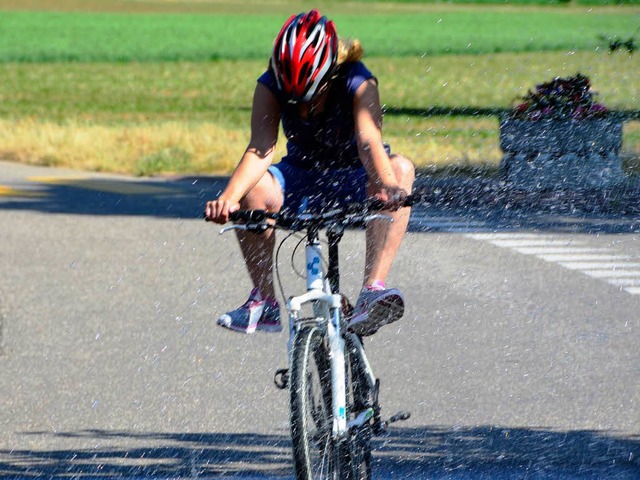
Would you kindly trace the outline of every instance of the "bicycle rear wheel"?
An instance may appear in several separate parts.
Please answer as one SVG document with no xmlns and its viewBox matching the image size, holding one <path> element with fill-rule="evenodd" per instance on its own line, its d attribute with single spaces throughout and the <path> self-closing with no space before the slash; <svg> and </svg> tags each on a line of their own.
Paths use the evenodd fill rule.
<svg viewBox="0 0 640 480">
<path fill-rule="evenodd" d="M 295 473 L 298 480 L 312 480 L 320 479 L 341 480 L 349 476 L 344 474 L 346 456 L 345 451 L 346 445 L 337 445 L 332 436 L 332 410 L 331 377 L 328 348 L 323 333 L 316 325 L 303 327 L 295 336 L 292 352 L 292 361 L 290 377 L 291 429 Z"/>
</svg>

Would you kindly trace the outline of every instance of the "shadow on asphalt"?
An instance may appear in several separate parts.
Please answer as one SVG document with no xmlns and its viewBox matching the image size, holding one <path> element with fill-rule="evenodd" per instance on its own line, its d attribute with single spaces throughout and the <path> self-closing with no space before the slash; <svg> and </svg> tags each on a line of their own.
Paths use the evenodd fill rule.
<svg viewBox="0 0 640 480">
<path fill-rule="evenodd" d="M 106 178 L 59 179 L 55 182 L 31 183 L 28 190 L 22 190 L 14 196 L 6 194 L 0 197 L 0 210 L 31 211 L 56 214 L 70 214 L 100 216 L 146 216 L 168 218 L 202 218 L 205 203 L 219 194 L 227 181 L 227 177 L 184 177 L 159 181 L 155 180 L 123 180 Z"/>
<path fill-rule="evenodd" d="M 414 210 L 414 220 L 410 226 L 410 231 L 464 231 L 466 223 L 469 231 L 538 230 L 589 233 L 625 233 L 640 231 L 640 181 L 631 177 L 622 185 L 610 190 L 574 191 L 563 190 L 527 192 L 513 190 L 500 181 L 498 175 L 467 176 L 463 175 L 437 176 L 422 174 L 416 179 L 415 190 L 420 199 Z M 226 184 L 228 177 L 206 177 L 182 177 L 167 179 L 128 180 L 108 177 L 67 179 L 28 184 L 28 188 L 13 196 L 6 193 L 0 195 L 0 210 L 29 211 L 57 214 L 104 216 L 142 216 L 166 218 L 201 219 L 206 202 L 217 197 Z M 452 224 L 462 224 L 463 228 L 451 228 Z M 450 223 L 442 223 L 441 219 L 448 219 Z"/>
<path fill-rule="evenodd" d="M 566 479 L 640 479 L 640 436 L 620 436 L 591 430 L 561 431 L 533 428 L 482 427 L 454 427 L 393 428 L 387 435 L 374 439 L 374 478 L 519 479 L 523 478 Z M 179 477 L 292 478 L 289 436 L 249 434 L 144 433 L 92 430 L 63 433 L 35 432 L 22 435 L 47 436 L 64 441 L 78 440 L 111 445 L 103 448 L 81 449 L 63 449 L 47 451 L 21 450 L 0 451 L 0 477 L 85 478 L 174 478 Z M 132 442 L 155 446 L 131 447 Z M 117 447 L 120 441 L 128 446 Z"/>
</svg>

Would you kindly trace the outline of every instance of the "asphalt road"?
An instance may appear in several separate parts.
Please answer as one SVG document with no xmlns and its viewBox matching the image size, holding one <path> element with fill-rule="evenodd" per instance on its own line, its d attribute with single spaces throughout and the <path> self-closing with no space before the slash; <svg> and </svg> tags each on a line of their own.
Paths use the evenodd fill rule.
<svg viewBox="0 0 640 480">
<path fill-rule="evenodd" d="M 245 300 L 249 286 L 234 235 L 219 236 L 216 227 L 201 221 L 203 204 L 223 186 L 224 178 L 179 178 L 143 180 L 0 163 L 0 468 L 0 477 L 85 478 L 291 478 L 286 392 L 274 388 L 274 370 L 285 366 L 287 334 L 243 336 L 216 328 L 215 316 Z M 405 291 L 407 306 L 405 318 L 365 341 L 374 369 L 382 380 L 383 412 L 412 411 L 412 417 L 375 441 L 375 478 L 484 479 L 640 479 L 640 294 L 640 219 L 626 210 L 582 208 L 554 206 L 551 198 L 540 208 L 524 199 L 480 201 L 474 192 L 487 192 L 487 180 L 422 180 L 426 201 L 414 209 L 411 226 L 389 282 Z M 363 233 L 348 232 L 341 246 L 343 287 L 353 297 L 357 292 L 363 260 Z M 296 242 L 285 243 L 280 263 L 287 296 L 301 288 L 288 262 Z"/>
</svg>

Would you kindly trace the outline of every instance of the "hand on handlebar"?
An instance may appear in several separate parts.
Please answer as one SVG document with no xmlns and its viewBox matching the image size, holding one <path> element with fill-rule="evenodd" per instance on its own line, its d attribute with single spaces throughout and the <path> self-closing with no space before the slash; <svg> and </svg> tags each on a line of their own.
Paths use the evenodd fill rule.
<svg viewBox="0 0 640 480">
<path fill-rule="evenodd" d="M 374 194 L 374 198 L 384 203 L 386 209 L 393 211 L 398 210 L 404 206 L 408 193 L 402 188 L 395 186 L 383 186 Z"/>
<path fill-rule="evenodd" d="M 239 210 L 241 204 L 221 197 L 215 200 L 207 202 L 205 209 L 205 219 L 219 224 L 226 224 L 229 220 L 229 215 L 234 212 Z"/>
</svg>

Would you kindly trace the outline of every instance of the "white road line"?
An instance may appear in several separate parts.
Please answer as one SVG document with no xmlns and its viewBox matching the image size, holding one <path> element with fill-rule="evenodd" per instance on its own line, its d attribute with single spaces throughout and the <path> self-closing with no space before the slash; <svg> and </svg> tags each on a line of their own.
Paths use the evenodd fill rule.
<svg viewBox="0 0 640 480">
<path fill-rule="evenodd" d="M 632 287 L 639 286 L 640 288 L 640 277 L 635 277 L 637 278 L 630 278 L 612 279 L 608 279 L 606 280 L 609 284 L 617 286 L 625 286 Z"/>
<path fill-rule="evenodd" d="M 544 239 L 540 240 L 532 239 L 524 239 L 520 240 L 492 240 L 489 242 L 495 245 L 506 248 L 532 247 L 555 246 L 569 246 L 576 245 L 576 242 L 568 239 L 559 240 L 555 239 Z"/>
<path fill-rule="evenodd" d="M 418 222 L 420 226 L 435 228 L 449 228 L 447 227 L 456 228 L 463 228 L 471 226 L 475 227 L 479 226 L 478 224 L 461 222 L 447 221 L 442 221 L 428 220 L 424 219 L 424 221 Z"/>
<path fill-rule="evenodd" d="M 546 238 L 553 239 L 554 237 L 550 235 L 546 235 L 542 234 L 525 232 L 486 232 L 484 233 L 476 233 L 468 235 L 469 238 L 488 241 L 492 240 L 527 239 L 539 239 Z"/>
<path fill-rule="evenodd" d="M 640 257 L 619 254 L 611 248 L 603 247 L 590 247 L 583 241 L 566 238 L 560 238 L 556 235 L 542 234 L 527 232 L 484 232 L 482 233 L 469 233 L 464 236 L 472 239 L 482 241 L 526 255 L 531 255 L 542 260 L 554 263 L 568 269 L 578 271 L 590 277 L 602 280 L 613 286 L 622 287 L 625 292 L 636 295 L 640 295 Z"/>
<path fill-rule="evenodd" d="M 530 255 L 543 255 L 547 254 L 551 255 L 556 254 L 562 254 L 585 253 L 585 254 L 596 253 L 609 252 L 609 249 L 602 247 L 562 247 L 523 247 L 514 249 L 520 253 Z"/>
<path fill-rule="evenodd" d="M 537 257 L 546 261 L 559 263 L 566 262 L 579 262 L 600 261 L 619 262 L 623 264 L 627 261 L 633 259 L 633 257 L 618 255 L 612 252 L 608 253 L 598 254 L 574 254 L 570 253 L 566 254 L 552 254 L 536 255 Z"/>
<path fill-rule="evenodd" d="M 640 270 L 610 269 L 597 269 L 595 270 L 584 270 L 582 273 L 595 278 L 613 278 L 636 277 L 640 277 Z"/>
<path fill-rule="evenodd" d="M 640 268 L 640 263 L 630 262 L 623 263 L 617 262 L 558 262 L 558 264 L 572 270 L 581 270 L 604 269 L 634 268 Z"/>
</svg>

